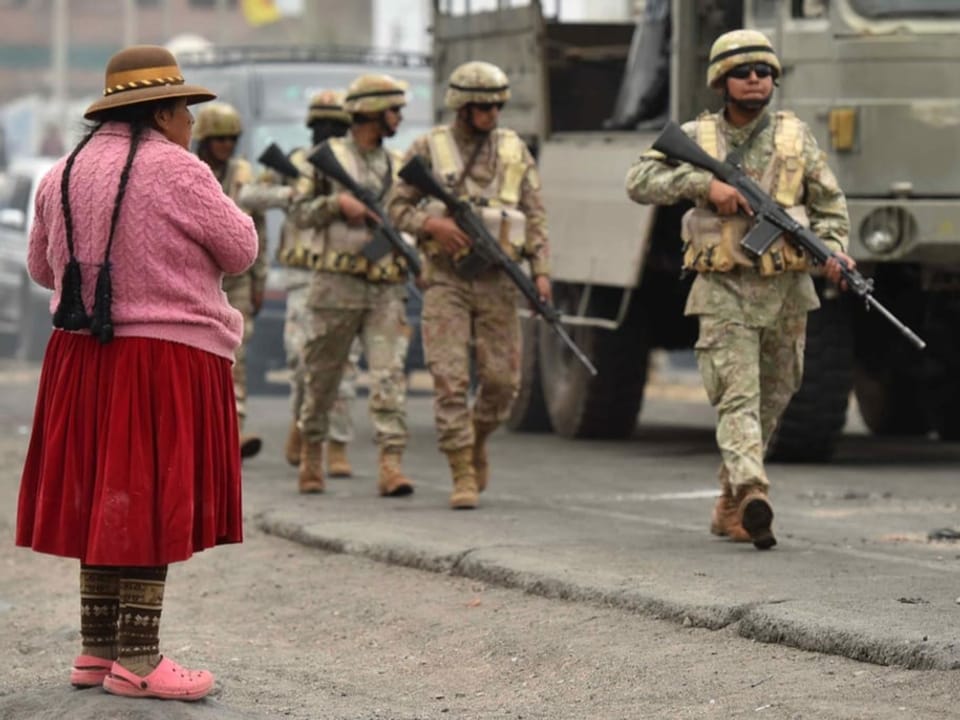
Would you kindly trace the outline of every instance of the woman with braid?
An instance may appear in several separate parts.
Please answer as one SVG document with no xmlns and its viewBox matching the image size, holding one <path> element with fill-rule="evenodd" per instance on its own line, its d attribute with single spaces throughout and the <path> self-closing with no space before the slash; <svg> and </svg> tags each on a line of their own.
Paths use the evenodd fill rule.
<svg viewBox="0 0 960 720">
<path fill-rule="evenodd" d="M 186 670 L 159 653 L 159 627 L 167 566 L 211 546 L 242 541 L 239 438 L 230 366 L 244 326 L 241 314 L 229 306 L 220 285 L 224 273 L 240 273 L 252 263 L 258 250 L 253 223 L 223 192 L 207 166 L 188 151 L 193 119 L 187 105 L 215 97 L 204 88 L 185 84 L 173 55 L 159 46 L 136 46 L 120 51 L 107 63 L 104 95 L 84 113 L 93 124 L 85 138 L 45 176 L 39 187 L 28 253 L 29 274 L 40 284 L 53 289 L 54 330 L 45 353 L 31 438 L 21 482 L 16 544 L 80 560 L 81 650 L 69 677 L 76 687 L 100 685 L 117 695 L 187 700 L 203 698 L 213 687 L 213 676 L 206 670 Z"/>
</svg>

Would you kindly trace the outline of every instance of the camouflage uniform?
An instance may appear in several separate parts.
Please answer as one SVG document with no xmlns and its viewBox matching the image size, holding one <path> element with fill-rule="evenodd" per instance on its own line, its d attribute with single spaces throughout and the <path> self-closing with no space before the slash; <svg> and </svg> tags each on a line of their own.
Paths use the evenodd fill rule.
<svg viewBox="0 0 960 720">
<path fill-rule="evenodd" d="M 302 355 L 305 372 L 305 393 L 299 423 L 304 445 L 300 466 L 301 490 L 305 492 L 323 491 L 320 451 L 321 443 L 330 436 L 330 413 L 355 339 L 359 338 L 370 372 L 370 411 L 380 452 L 380 493 L 387 496 L 412 493 L 412 483 L 399 472 L 399 461 L 408 438 L 405 410 L 406 383 L 402 362 L 398 364 L 399 348 L 406 344 L 406 268 L 401 259 L 390 253 L 375 263 L 369 263 L 361 252 L 373 237 L 368 225 L 348 225 L 341 214 L 338 195 L 342 188 L 332 179 L 332 192 L 297 206 L 292 215 L 300 228 L 313 228 L 323 244 L 314 256 L 315 273 L 310 282 L 307 301 L 310 317 Z M 332 138 L 326 141 L 345 170 L 363 187 L 382 199 L 393 183 L 399 159 L 381 146 L 364 151 L 349 133 L 345 138 Z M 406 87 L 388 76 L 361 76 L 348 90 L 346 110 L 357 113 L 386 111 L 388 102 L 403 105 Z"/>
<path fill-rule="evenodd" d="M 768 487 L 763 461 L 764 452 L 784 410 L 801 383 L 807 312 L 820 306 L 805 260 L 796 263 L 796 271 L 767 272 L 739 257 L 726 271 L 705 266 L 703 256 L 692 253 L 698 229 L 717 216 L 705 206 L 712 175 L 687 164 L 668 165 L 661 154 L 652 150 L 643 153 L 628 171 L 626 185 L 629 196 L 638 203 L 669 205 L 685 199 L 696 203 L 700 212 L 686 227 L 685 266 L 698 271 L 684 313 L 699 316 L 700 332 L 696 347 L 698 363 L 708 396 L 718 413 L 717 442 L 722 455 L 721 482 L 735 491 L 748 486 Z M 802 177 L 798 178 L 798 205 L 804 209 L 812 230 L 833 250 L 845 250 L 849 227 L 845 198 L 808 127 L 789 113 L 762 114 L 749 124 L 738 128 L 729 124 L 722 113 L 706 114 L 682 127 L 685 133 L 702 145 L 714 127 L 718 134 L 708 151 L 721 159 L 728 150 L 741 149 L 743 170 L 782 203 L 777 184 L 783 180 L 782 166 L 802 164 Z M 790 126 L 797 129 L 795 157 L 784 163 L 777 149 L 777 133 Z M 730 231 L 734 251 L 748 224 L 736 216 L 719 220 Z M 769 123 L 743 148 L 759 123 Z M 782 252 L 795 252 L 787 245 Z"/>
<path fill-rule="evenodd" d="M 417 234 L 425 260 L 423 277 L 424 291 L 421 330 L 427 363 L 434 380 L 434 409 L 439 449 L 449 456 L 455 483 L 463 475 L 469 448 L 475 449 L 469 460 L 481 474 L 477 487 L 481 491 L 486 482 L 484 441 L 507 417 L 520 385 L 520 328 L 517 313 L 518 291 L 504 273 L 492 268 L 470 281 L 458 276 L 452 260 L 422 229 L 429 216 L 446 213 L 436 201 L 425 202 L 421 191 L 402 181 L 398 183 L 389 201 L 389 214 L 400 229 Z M 535 163 L 524 143 L 512 130 L 498 128 L 487 134 L 473 132 L 467 124 L 457 121 L 451 126 L 439 126 L 415 141 L 408 151 L 404 162 L 419 155 L 453 194 L 468 199 L 483 218 L 494 217 L 491 230 L 514 260 L 527 259 L 533 275 L 550 275 L 545 211 L 540 194 L 540 179 Z M 470 102 L 504 102 L 509 96 L 506 77 L 496 66 L 474 62 L 455 69 L 450 86 L 462 89 L 448 92 L 447 105 L 455 110 Z M 478 383 L 473 408 L 469 406 L 471 340 L 474 348 Z M 469 499 L 454 507 L 475 507 Z"/>
</svg>

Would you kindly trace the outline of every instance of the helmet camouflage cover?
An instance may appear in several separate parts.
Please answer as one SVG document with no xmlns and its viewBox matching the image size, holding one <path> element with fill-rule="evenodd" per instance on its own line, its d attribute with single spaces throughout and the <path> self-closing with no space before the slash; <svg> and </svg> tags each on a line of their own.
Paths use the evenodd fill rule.
<svg viewBox="0 0 960 720">
<path fill-rule="evenodd" d="M 203 105 L 198 111 L 193 130 L 193 140 L 202 141 L 211 137 L 238 136 L 242 133 L 242 125 L 240 115 L 234 107 L 226 103 L 220 102 L 213 102 Z"/>
<path fill-rule="evenodd" d="M 393 107 L 406 105 L 406 97 L 407 83 L 385 74 L 364 74 L 355 79 L 348 88 L 344 104 L 344 110 L 350 114 L 379 113 Z"/>
<path fill-rule="evenodd" d="M 451 73 L 445 97 L 445 104 L 449 109 L 456 110 L 470 103 L 497 103 L 506 102 L 510 97 L 509 81 L 506 74 L 497 66 L 483 61 L 472 61 L 460 65 Z"/>
<path fill-rule="evenodd" d="M 707 85 L 715 88 L 729 71 L 740 64 L 759 62 L 763 62 L 772 66 L 775 72 L 774 77 L 778 78 L 781 73 L 781 65 L 770 40 L 761 32 L 748 29 L 741 29 L 724 33 L 716 39 L 711 48 L 707 73 Z"/>
<path fill-rule="evenodd" d="M 337 90 L 324 90 L 312 96 L 310 102 L 305 124 L 308 128 L 315 122 L 321 120 L 332 120 L 350 124 L 351 120 L 350 114 L 344 110 L 345 92 Z"/>
</svg>

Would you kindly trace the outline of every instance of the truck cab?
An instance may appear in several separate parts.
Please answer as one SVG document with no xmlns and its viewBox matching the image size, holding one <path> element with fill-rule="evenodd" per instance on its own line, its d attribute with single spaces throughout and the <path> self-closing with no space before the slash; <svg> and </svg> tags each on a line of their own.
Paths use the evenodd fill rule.
<svg viewBox="0 0 960 720">
<path fill-rule="evenodd" d="M 711 42 L 725 31 L 745 26 L 760 29 L 772 39 L 785 70 L 773 106 L 795 111 L 810 127 L 847 195 L 851 214 L 850 251 L 866 274 L 876 278 L 876 297 L 930 343 L 923 357 L 878 317 L 818 280 L 822 308 L 809 316 L 804 383 L 791 403 L 768 452 L 782 460 L 820 461 L 830 456 L 845 422 L 852 389 L 867 426 L 878 434 L 937 432 L 941 440 L 960 437 L 960 379 L 954 379 L 960 344 L 948 331 L 958 302 L 960 171 L 950 152 L 960 138 L 956 34 L 960 27 L 960 0 L 747 0 L 743 2 L 647 0 L 641 17 L 598 23 L 568 22 L 545 16 L 539 2 L 468 13 L 435 1 L 434 98 L 457 63 L 478 58 L 498 64 L 510 77 L 513 96 L 501 115 L 503 125 L 519 131 L 538 154 L 548 220 L 556 301 L 576 342 L 590 355 L 600 374 L 591 378 L 544 324 L 525 319 L 522 388 L 508 425 L 517 430 L 551 430 L 568 437 L 626 438 L 633 433 L 642 404 L 650 350 L 691 348 L 697 333 L 696 320 L 682 314 L 692 278 L 681 275 L 680 218 L 688 206 L 654 207 L 632 205 L 623 190 L 626 170 L 668 118 L 682 123 L 721 104 L 705 82 Z"/>
</svg>

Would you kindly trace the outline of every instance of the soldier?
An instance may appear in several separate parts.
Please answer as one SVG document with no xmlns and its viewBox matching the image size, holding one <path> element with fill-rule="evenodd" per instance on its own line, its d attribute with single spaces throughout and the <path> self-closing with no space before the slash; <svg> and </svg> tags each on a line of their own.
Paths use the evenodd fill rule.
<svg viewBox="0 0 960 720">
<path fill-rule="evenodd" d="M 283 224 L 276 260 L 284 267 L 284 283 L 286 291 L 286 312 L 284 328 L 284 344 L 290 376 L 292 418 L 284 451 L 287 461 L 294 466 L 299 466 L 301 446 L 298 422 L 303 400 L 305 372 L 302 363 L 302 351 L 309 327 L 309 313 L 306 305 L 309 283 L 312 276 L 311 261 L 314 248 L 312 229 L 299 229 L 288 215 Z M 245 208 L 262 211 L 272 208 L 288 210 L 293 200 L 327 195 L 331 191 L 328 180 L 319 176 L 307 159 L 309 150 L 297 148 L 289 153 L 289 159 L 302 175 L 296 180 L 283 178 L 273 170 L 268 170 L 253 184 L 244 187 L 240 200 Z M 345 449 L 354 436 L 351 410 L 352 400 L 356 397 L 355 382 L 360 351 L 359 341 L 355 339 L 339 386 L 336 400 L 329 414 L 329 434 L 326 456 L 328 474 L 333 477 L 349 477 L 353 472 Z M 344 92 L 324 89 L 310 99 L 305 125 L 311 130 L 311 145 L 317 146 L 329 137 L 342 137 L 348 130 L 352 118 L 344 109 Z"/>
<path fill-rule="evenodd" d="M 423 280 L 425 287 L 421 325 L 425 352 L 435 388 L 435 415 L 439 449 L 447 455 L 454 483 L 450 501 L 452 509 L 475 509 L 488 482 L 487 438 L 508 415 L 519 386 L 520 327 L 516 311 L 517 290 L 504 273 L 491 269 L 472 281 L 457 276 L 453 261 L 469 250 L 471 242 L 439 203 L 431 201 L 422 206 L 423 195 L 415 188 L 400 181 L 391 197 L 388 211 L 400 229 L 417 234 L 426 259 Z M 475 60 L 457 67 L 450 76 L 444 104 L 456 113 L 452 126 L 438 126 L 412 144 L 406 159 L 421 155 L 454 195 L 468 200 L 514 260 L 527 259 L 538 291 L 548 301 L 551 295 L 545 212 L 540 197 L 540 179 L 532 156 L 515 131 L 497 127 L 500 111 L 510 95 L 508 78 L 499 67 Z M 476 372 L 479 383 L 473 408 L 468 405 L 470 341 L 475 343 Z"/>
<path fill-rule="evenodd" d="M 373 237 L 371 227 L 376 219 L 358 199 L 331 181 L 330 192 L 295 206 L 292 213 L 299 228 L 312 228 L 319 243 L 308 293 L 309 329 L 302 353 L 305 370 L 305 395 L 300 415 L 301 448 L 299 478 L 300 492 L 322 492 L 325 486 L 322 467 L 323 443 L 329 436 L 329 416 L 354 339 L 359 335 L 370 373 L 370 409 L 379 449 L 378 492 L 383 496 L 411 495 L 414 483 L 401 472 L 401 461 L 407 438 L 404 366 L 396 361 L 407 338 L 405 315 L 406 264 L 392 252 L 372 264 L 361 253 Z M 406 102 L 406 84 L 386 75 L 369 74 L 358 77 L 348 89 L 344 107 L 351 117 L 351 128 L 345 137 L 326 140 L 341 165 L 360 185 L 382 198 L 394 183 L 399 160 L 383 147 L 383 139 L 394 135 L 402 119 L 402 108 Z"/>
<path fill-rule="evenodd" d="M 246 412 L 247 389 L 246 374 L 246 356 L 247 344 L 252 335 L 254 318 L 262 307 L 267 271 L 265 233 L 265 221 L 261 212 L 250 212 L 256 226 L 259 242 L 258 257 L 250 269 L 237 275 L 224 276 L 223 288 L 231 305 L 244 315 L 244 331 L 242 341 L 236 352 L 233 376 L 241 438 L 241 457 L 246 458 L 255 456 L 261 449 L 262 441 L 258 436 L 242 434 Z M 240 116 L 231 105 L 219 101 L 204 105 L 198 112 L 193 132 L 198 157 L 208 164 L 228 196 L 244 209 L 239 201 L 242 188 L 253 180 L 252 168 L 245 159 L 233 156 L 242 128 Z"/>
<path fill-rule="evenodd" d="M 717 442 L 723 459 L 719 473 L 721 492 L 712 513 L 711 532 L 738 541 L 751 541 L 760 550 L 777 544 L 771 528 L 773 512 L 768 496 L 769 483 L 763 464 L 764 452 L 781 416 L 801 382 L 807 313 L 819 307 L 808 256 L 781 237 L 756 263 L 746 257 L 738 244 L 750 227 L 751 208 L 740 192 L 706 172 L 686 164 L 668 163 L 658 151 L 648 150 L 639 157 L 627 174 L 626 188 L 635 202 L 668 205 L 687 199 L 697 205 L 683 217 L 684 269 L 697 272 L 686 306 L 685 314 L 700 316 L 696 355 L 708 397 L 718 411 Z M 856 263 L 845 254 L 849 225 L 845 197 L 808 127 L 791 112 L 766 110 L 782 68 L 768 37 L 754 30 L 737 30 L 721 35 L 711 46 L 706 83 L 724 98 L 724 109 L 718 113 L 704 113 L 682 129 L 712 156 L 734 160 L 801 223 L 810 227 L 851 269 Z M 840 261 L 831 258 L 825 272 L 833 282 L 840 282 Z"/>
</svg>

